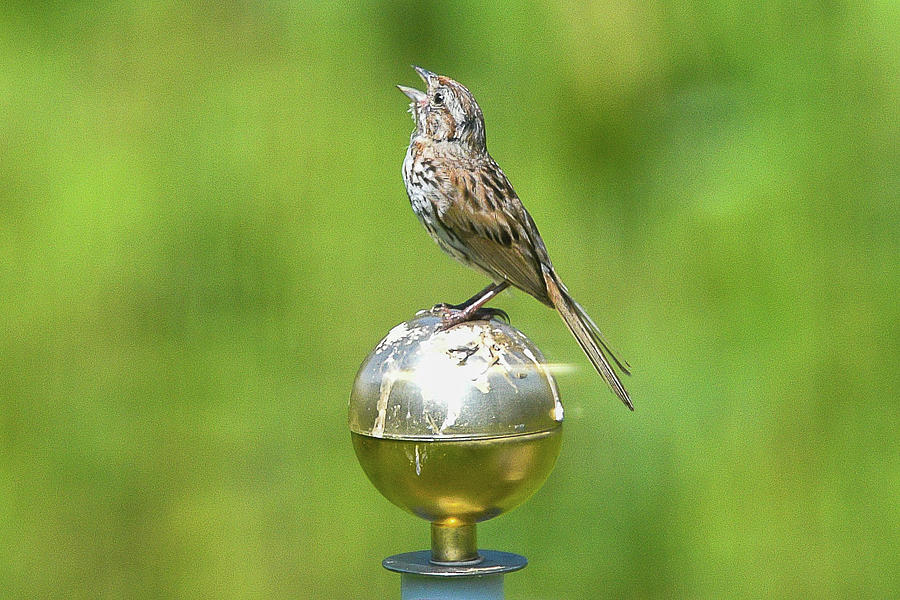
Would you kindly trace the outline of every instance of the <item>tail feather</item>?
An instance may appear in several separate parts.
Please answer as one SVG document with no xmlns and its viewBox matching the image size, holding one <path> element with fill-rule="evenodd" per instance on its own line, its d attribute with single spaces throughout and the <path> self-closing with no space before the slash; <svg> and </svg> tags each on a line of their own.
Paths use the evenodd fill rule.
<svg viewBox="0 0 900 600">
<path fill-rule="evenodd" d="M 606 355 L 608 355 L 625 374 L 630 374 L 630 368 L 627 363 L 618 359 L 605 340 L 597 326 L 584 310 L 569 294 L 567 290 L 551 268 L 543 266 L 543 273 L 549 297 L 555 307 L 587 356 L 596 369 L 626 406 L 633 411 L 633 405 L 629 395 Z"/>
<path fill-rule="evenodd" d="M 593 338 L 603 349 L 608 356 L 611 357 L 620 370 L 627 375 L 631 375 L 631 365 L 625 360 L 619 357 L 619 353 L 612 348 L 596 324 L 579 303 L 570 296 L 568 296 L 575 308 L 580 317 L 589 324 L 589 328 Z M 561 290 L 568 295 L 565 286 L 561 286 Z"/>
</svg>

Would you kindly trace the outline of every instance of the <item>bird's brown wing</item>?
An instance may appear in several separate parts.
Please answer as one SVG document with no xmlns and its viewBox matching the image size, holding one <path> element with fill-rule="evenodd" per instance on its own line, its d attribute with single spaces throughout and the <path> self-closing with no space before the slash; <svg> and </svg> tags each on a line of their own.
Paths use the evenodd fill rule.
<svg viewBox="0 0 900 600">
<path fill-rule="evenodd" d="M 546 254 L 543 243 L 530 217 L 500 171 L 499 175 L 500 181 L 491 186 L 492 179 L 468 172 L 458 178 L 452 178 L 448 183 L 454 187 L 451 197 L 455 198 L 439 216 L 445 228 L 454 234 L 465 248 L 469 260 L 488 273 L 505 280 L 552 307 L 542 272 L 540 253 Z"/>
</svg>

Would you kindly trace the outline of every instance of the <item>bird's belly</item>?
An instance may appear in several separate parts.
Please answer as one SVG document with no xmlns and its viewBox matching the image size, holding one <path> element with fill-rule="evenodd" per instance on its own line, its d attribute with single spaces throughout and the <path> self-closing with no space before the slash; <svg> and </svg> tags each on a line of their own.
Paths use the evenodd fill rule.
<svg viewBox="0 0 900 600">
<path fill-rule="evenodd" d="M 425 198 L 411 204 L 419 220 L 434 240 L 442 250 L 458 261 L 466 265 L 472 266 L 472 263 L 468 260 L 464 245 L 451 230 L 444 227 L 437 215 L 435 205 Z"/>
</svg>

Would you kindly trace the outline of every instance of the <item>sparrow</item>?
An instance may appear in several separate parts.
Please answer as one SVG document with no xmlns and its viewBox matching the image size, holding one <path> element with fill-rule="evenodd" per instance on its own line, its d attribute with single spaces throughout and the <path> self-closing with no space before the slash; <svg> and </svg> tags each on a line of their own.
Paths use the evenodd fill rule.
<svg viewBox="0 0 900 600">
<path fill-rule="evenodd" d="M 631 399 L 613 365 L 626 375 L 631 373 L 629 365 L 617 357 L 594 322 L 570 294 L 555 270 L 537 227 L 503 172 L 487 151 L 483 113 L 471 92 L 456 80 L 413 66 L 425 84 L 425 91 L 397 85 L 411 101 L 409 110 L 415 123 L 402 167 L 403 178 L 413 211 L 436 243 L 454 259 L 484 274 L 493 282 L 463 304 L 441 306 L 444 329 L 489 314 L 503 311 L 482 308 L 487 302 L 511 285 L 525 292 L 557 311 L 595 368 L 625 405 L 634 411 Z"/>
</svg>

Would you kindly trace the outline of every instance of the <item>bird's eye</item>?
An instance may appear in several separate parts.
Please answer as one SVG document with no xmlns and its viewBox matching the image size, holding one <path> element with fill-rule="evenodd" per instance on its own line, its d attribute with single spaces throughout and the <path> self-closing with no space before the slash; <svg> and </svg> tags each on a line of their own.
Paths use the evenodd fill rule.
<svg viewBox="0 0 900 600">
<path fill-rule="evenodd" d="M 434 93 L 433 99 L 433 103 L 435 106 L 439 106 L 443 105 L 444 99 L 443 93 L 439 91 Z"/>
</svg>

